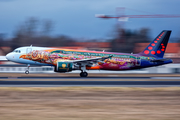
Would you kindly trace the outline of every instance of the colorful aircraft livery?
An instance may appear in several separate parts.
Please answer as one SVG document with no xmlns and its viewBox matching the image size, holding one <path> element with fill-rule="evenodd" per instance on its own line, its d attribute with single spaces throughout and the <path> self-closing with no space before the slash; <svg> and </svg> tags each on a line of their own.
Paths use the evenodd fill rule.
<svg viewBox="0 0 180 120">
<path fill-rule="evenodd" d="M 164 30 L 141 52 L 138 54 L 115 53 L 111 52 L 90 51 L 84 50 L 59 49 L 59 48 L 37 47 L 31 47 L 33 46 L 25 47 L 21 47 L 16 49 L 12 52 L 6 55 L 6 58 L 11 61 L 28 65 L 28 69 L 24 72 L 27 74 L 29 73 L 29 66 L 32 65 L 50 66 L 54 66 L 54 71 L 57 72 L 69 72 L 75 70 L 81 70 L 80 76 L 83 77 L 87 77 L 88 73 L 87 74 L 86 70 L 128 70 L 144 68 L 148 67 L 157 66 L 165 64 L 172 63 L 172 60 L 170 59 L 163 58 L 168 42 L 171 32 L 171 31 Z"/>
</svg>

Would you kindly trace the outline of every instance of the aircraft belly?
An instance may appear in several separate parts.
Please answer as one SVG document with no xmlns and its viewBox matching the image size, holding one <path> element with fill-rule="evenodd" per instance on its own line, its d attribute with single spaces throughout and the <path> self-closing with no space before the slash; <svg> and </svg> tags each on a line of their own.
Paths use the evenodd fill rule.
<svg viewBox="0 0 180 120">
<path fill-rule="evenodd" d="M 89 70 L 100 70 L 98 69 L 105 70 L 128 70 L 133 68 L 136 67 L 133 63 L 130 63 L 124 62 L 124 64 L 109 63 L 103 63 L 105 64 L 98 65 L 91 67 L 85 67 Z"/>
<path fill-rule="evenodd" d="M 106 63 L 100 66 L 102 67 L 99 68 L 106 70 L 126 70 L 131 69 L 132 66 L 131 66 L 125 62 L 124 64 L 120 65 L 121 64 L 110 63 Z"/>
</svg>

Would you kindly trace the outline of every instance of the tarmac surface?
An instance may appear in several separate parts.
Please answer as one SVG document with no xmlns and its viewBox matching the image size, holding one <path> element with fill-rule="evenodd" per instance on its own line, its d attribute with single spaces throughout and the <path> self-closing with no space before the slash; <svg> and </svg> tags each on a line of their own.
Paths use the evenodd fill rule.
<svg viewBox="0 0 180 120">
<path fill-rule="evenodd" d="M 68 87 L 75 86 L 81 86 L 79 87 L 92 86 L 107 87 L 126 87 L 175 87 L 173 86 L 177 87 L 180 86 L 180 81 L 0 81 L 0 87 L 55 87 L 70 86 Z"/>
<path fill-rule="evenodd" d="M 66 77 L 62 76 L 63 77 L 58 76 L 50 77 L 44 76 L 46 77 L 42 76 L 34 76 L 26 77 L 23 76 L 19 77 L 0 77 L 0 79 L 78 79 L 82 80 L 83 79 L 88 79 L 86 80 L 91 79 L 151 79 L 151 77 L 72 77 L 74 76 L 70 77 Z M 179 78 L 180 80 L 180 77 Z"/>
<path fill-rule="evenodd" d="M 129 76 L 131 77 L 125 76 L 101 76 L 103 77 L 99 76 L 93 76 L 87 77 L 71 76 L 2 76 L 4 77 L 0 77 L 0 81 L 2 79 L 15 79 L 20 80 L 24 79 L 35 80 L 52 79 L 51 80 L 53 79 L 54 81 L 54 79 L 58 80 L 56 79 L 61 80 L 70 80 L 68 79 L 75 80 L 73 79 L 82 80 L 98 80 L 96 79 L 103 80 L 118 80 L 116 79 L 121 80 L 125 79 L 138 80 L 142 80 L 140 79 L 146 80 L 150 79 L 153 80 L 157 79 L 162 80 L 171 80 L 175 79 L 176 80 L 180 80 L 180 77 L 176 77 L 172 76 L 168 77 L 156 77 L 150 76 L 152 77 L 144 76 L 131 76 L 133 77 Z"/>
<path fill-rule="evenodd" d="M 95 74 L 85 78 L 84 77 L 80 77 L 75 74 L 71 74 L 70 76 L 66 76 L 70 74 L 65 74 L 61 76 L 57 74 L 48 74 L 50 75 L 44 74 L 33 74 L 29 75 L 19 74 L 1 74 L 0 79 L 0 87 L 61 87 L 65 86 L 68 87 L 75 86 L 84 87 L 89 86 L 94 87 L 92 86 L 99 87 L 179 87 L 180 85 L 180 76 L 178 75 L 161 75 L 156 74 L 152 75 L 146 74 L 148 75 L 121 75 L 117 74 L 109 75 L 104 75 L 98 76 Z"/>
</svg>

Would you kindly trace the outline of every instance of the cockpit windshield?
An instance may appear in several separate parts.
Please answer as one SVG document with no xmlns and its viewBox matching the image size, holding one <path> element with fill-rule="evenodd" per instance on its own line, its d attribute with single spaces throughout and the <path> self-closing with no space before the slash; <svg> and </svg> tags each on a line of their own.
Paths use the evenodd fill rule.
<svg viewBox="0 0 180 120">
<path fill-rule="evenodd" d="M 14 50 L 13 52 L 17 53 L 21 53 L 21 51 L 19 50 Z"/>
</svg>

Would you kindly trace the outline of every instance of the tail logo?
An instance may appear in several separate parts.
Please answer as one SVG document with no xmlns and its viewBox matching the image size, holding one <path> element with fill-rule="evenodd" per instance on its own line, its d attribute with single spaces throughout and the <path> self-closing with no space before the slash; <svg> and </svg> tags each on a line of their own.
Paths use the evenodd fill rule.
<svg viewBox="0 0 180 120">
<path fill-rule="evenodd" d="M 148 46 L 148 49 L 144 50 L 144 54 L 150 54 L 155 55 L 156 54 L 160 54 L 165 51 L 165 45 L 162 43 L 161 44 L 161 46 L 160 43 L 161 42 L 163 42 L 160 40 L 161 38 L 164 34 L 164 32 L 163 32 Z M 155 48 L 158 43 L 160 46 L 161 47 L 158 49 L 153 49 Z"/>
</svg>

